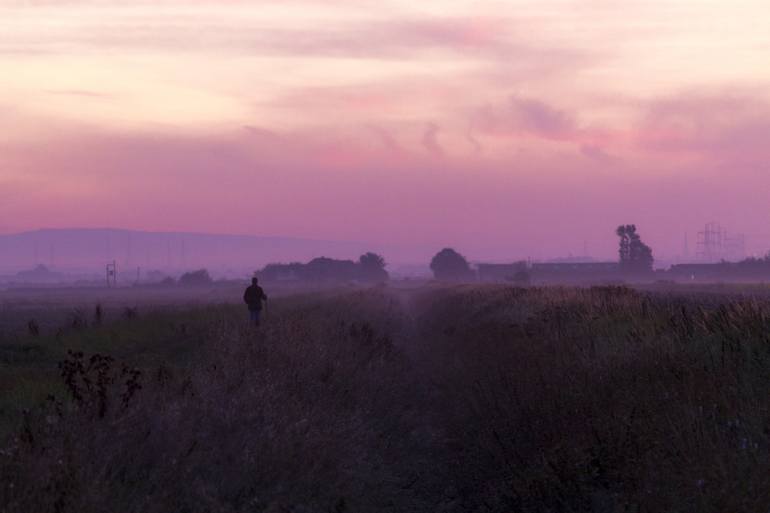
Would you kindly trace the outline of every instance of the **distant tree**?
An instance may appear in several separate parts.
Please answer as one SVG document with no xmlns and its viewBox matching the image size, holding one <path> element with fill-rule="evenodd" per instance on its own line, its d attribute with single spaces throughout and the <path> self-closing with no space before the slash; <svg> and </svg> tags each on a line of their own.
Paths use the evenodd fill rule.
<svg viewBox="0 0 770 513">
<path fill-rule="evenodd" d="M 184 274 L 180 277 L 178 281 L 179 285 L 185 286 L 189 286 L 210 285 L 213 281 L 206 269 L 201 269 L 194 271 L 188 272 Z"/>
<path fill-rule="evenodd" d="M 619 243 L 619 261 L 622 265 L 630 260 L 629 251 L 629 239 L 628 235 L 626 231 L 626 225 L 621 225 L 617 227 L 616 232 L 617 236 L 620 238 Z"/>
<path fill-rule="evenodd" d="M 145 281 L 149 283 L 159 283 L 165 280 L 168 276 L 164 272 L 157 270 L 151 270 L 145 274 Z"/>
<path fill-rule="evenodd" d="M 466 259 L 452 248 L 444 248 L 435 255 L 430 263 L 430 267 L 434 275 L 437 280 L 456 281 L 470 280 L 473 274 Z"/>
<path fill-rule="evenodd" d="M 316 257 L 302 267 L 302 276 L 304 280 L 311 281 L 334 282 L 353 280 L 357 279 L 358 269 L 356 262 L 349 260 L 339 260 L 326 257 Z"/>
<path fill-rule="evenodd" d="M 16 275 L 16 279 L 22 282 L 39 283 L 51 283 L 62 280 L 63 276 L 61 273 L 52 271 L 44 265 L 40 264 L 31 270 L 20 271 Z"/>
<path fill-rule="evenodd" d="M 388 274 L 385 268 L 386 264 L 384 259 L 381 255 L 371 252 L 367 252 L 359 257 L 359 263 L 361 278 L 365 281 L 376 282 L 380 282 L 388 280 Z"/>
<path fill-rule="evenodd" d="M 297 262 L 287 264 L 275 263 L 268 264 L 262 269 L 256 272 L 255 275 L 262 281 L 270 282 L 283 281 L 300 281 L 303 277 L 304 264 Z"/>
<path fill-rule="evenodd" d="M 636 226 L 632 224 L 630 225 L 621 225 L 615 230 L 620 239 L 619 244 L 619 261 L 622 270 L 632 272 L 651 272 L 654 260 L 651 248 L 642 242 L 636 230 Z"/>
</svg>

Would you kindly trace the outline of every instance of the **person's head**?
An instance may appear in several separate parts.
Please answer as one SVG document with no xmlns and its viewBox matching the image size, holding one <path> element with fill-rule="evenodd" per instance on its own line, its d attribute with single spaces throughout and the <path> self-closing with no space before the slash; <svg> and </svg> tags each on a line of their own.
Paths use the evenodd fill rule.
<svg viewBox="0 0 770 513">
<path fill-rule="evenodd" d="M 258 283 L 258 279 L 257 277 L 253 277 L 251 281 L 252 285 L 257 285 Z"/>
</svg>

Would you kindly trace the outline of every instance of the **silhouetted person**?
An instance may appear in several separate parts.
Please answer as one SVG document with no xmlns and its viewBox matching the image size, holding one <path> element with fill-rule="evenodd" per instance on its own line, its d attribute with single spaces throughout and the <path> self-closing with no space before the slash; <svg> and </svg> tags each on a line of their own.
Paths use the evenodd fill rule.
<svg viewBox="0 0 770 513">
<path fill-rule="evenodd" d="M 255 276 L 252 280 L 252 284 L 245 290 L 243 298 L 248 307 L 251 321 L 258 327 L 260 324 L 260 316 L 263 306 L 263 299 L 266 303 L 267 297 L 263 290 L 258 284 L 258 280 Z"/>
</svg>

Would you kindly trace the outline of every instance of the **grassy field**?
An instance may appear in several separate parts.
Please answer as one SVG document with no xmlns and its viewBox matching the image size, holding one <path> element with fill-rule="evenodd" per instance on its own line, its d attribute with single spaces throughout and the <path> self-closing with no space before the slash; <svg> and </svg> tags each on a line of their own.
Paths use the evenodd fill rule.
<svg viewBox="0 0 770 513">
<path fill-rule="evenodd" d="M 566 512 L 767 512 L 770 506 L 770 298 L 765 287 L 593 288 L 520 288 L 468 285 L 464 286 L 383 287 L 306 293 L 274 298 L 260 330 L 247 325 L 242 305 L 226 305 L 223 291 L 161 298 L 130 295 L 49 298 L 45 306 L 35 299 L 6 301 L 0 314 L 0 512 L 56 511 L 231 512 L 501 511 Z"/>
</svg>

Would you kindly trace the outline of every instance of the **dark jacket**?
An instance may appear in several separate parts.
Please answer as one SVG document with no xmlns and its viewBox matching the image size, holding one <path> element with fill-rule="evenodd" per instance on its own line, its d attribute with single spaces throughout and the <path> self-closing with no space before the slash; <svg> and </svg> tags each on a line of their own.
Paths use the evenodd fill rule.
<svg viewBox="0 0 770 513">
<path fill-rule="evenodd" d="M 257 285 L 251 285 L 245 290 L 243 298 L 245 303 L 248 305 L 249 310 L 262 310 L 262 301 L 268 299 L 264 292 L 262 288 Z"/>
</svg>

